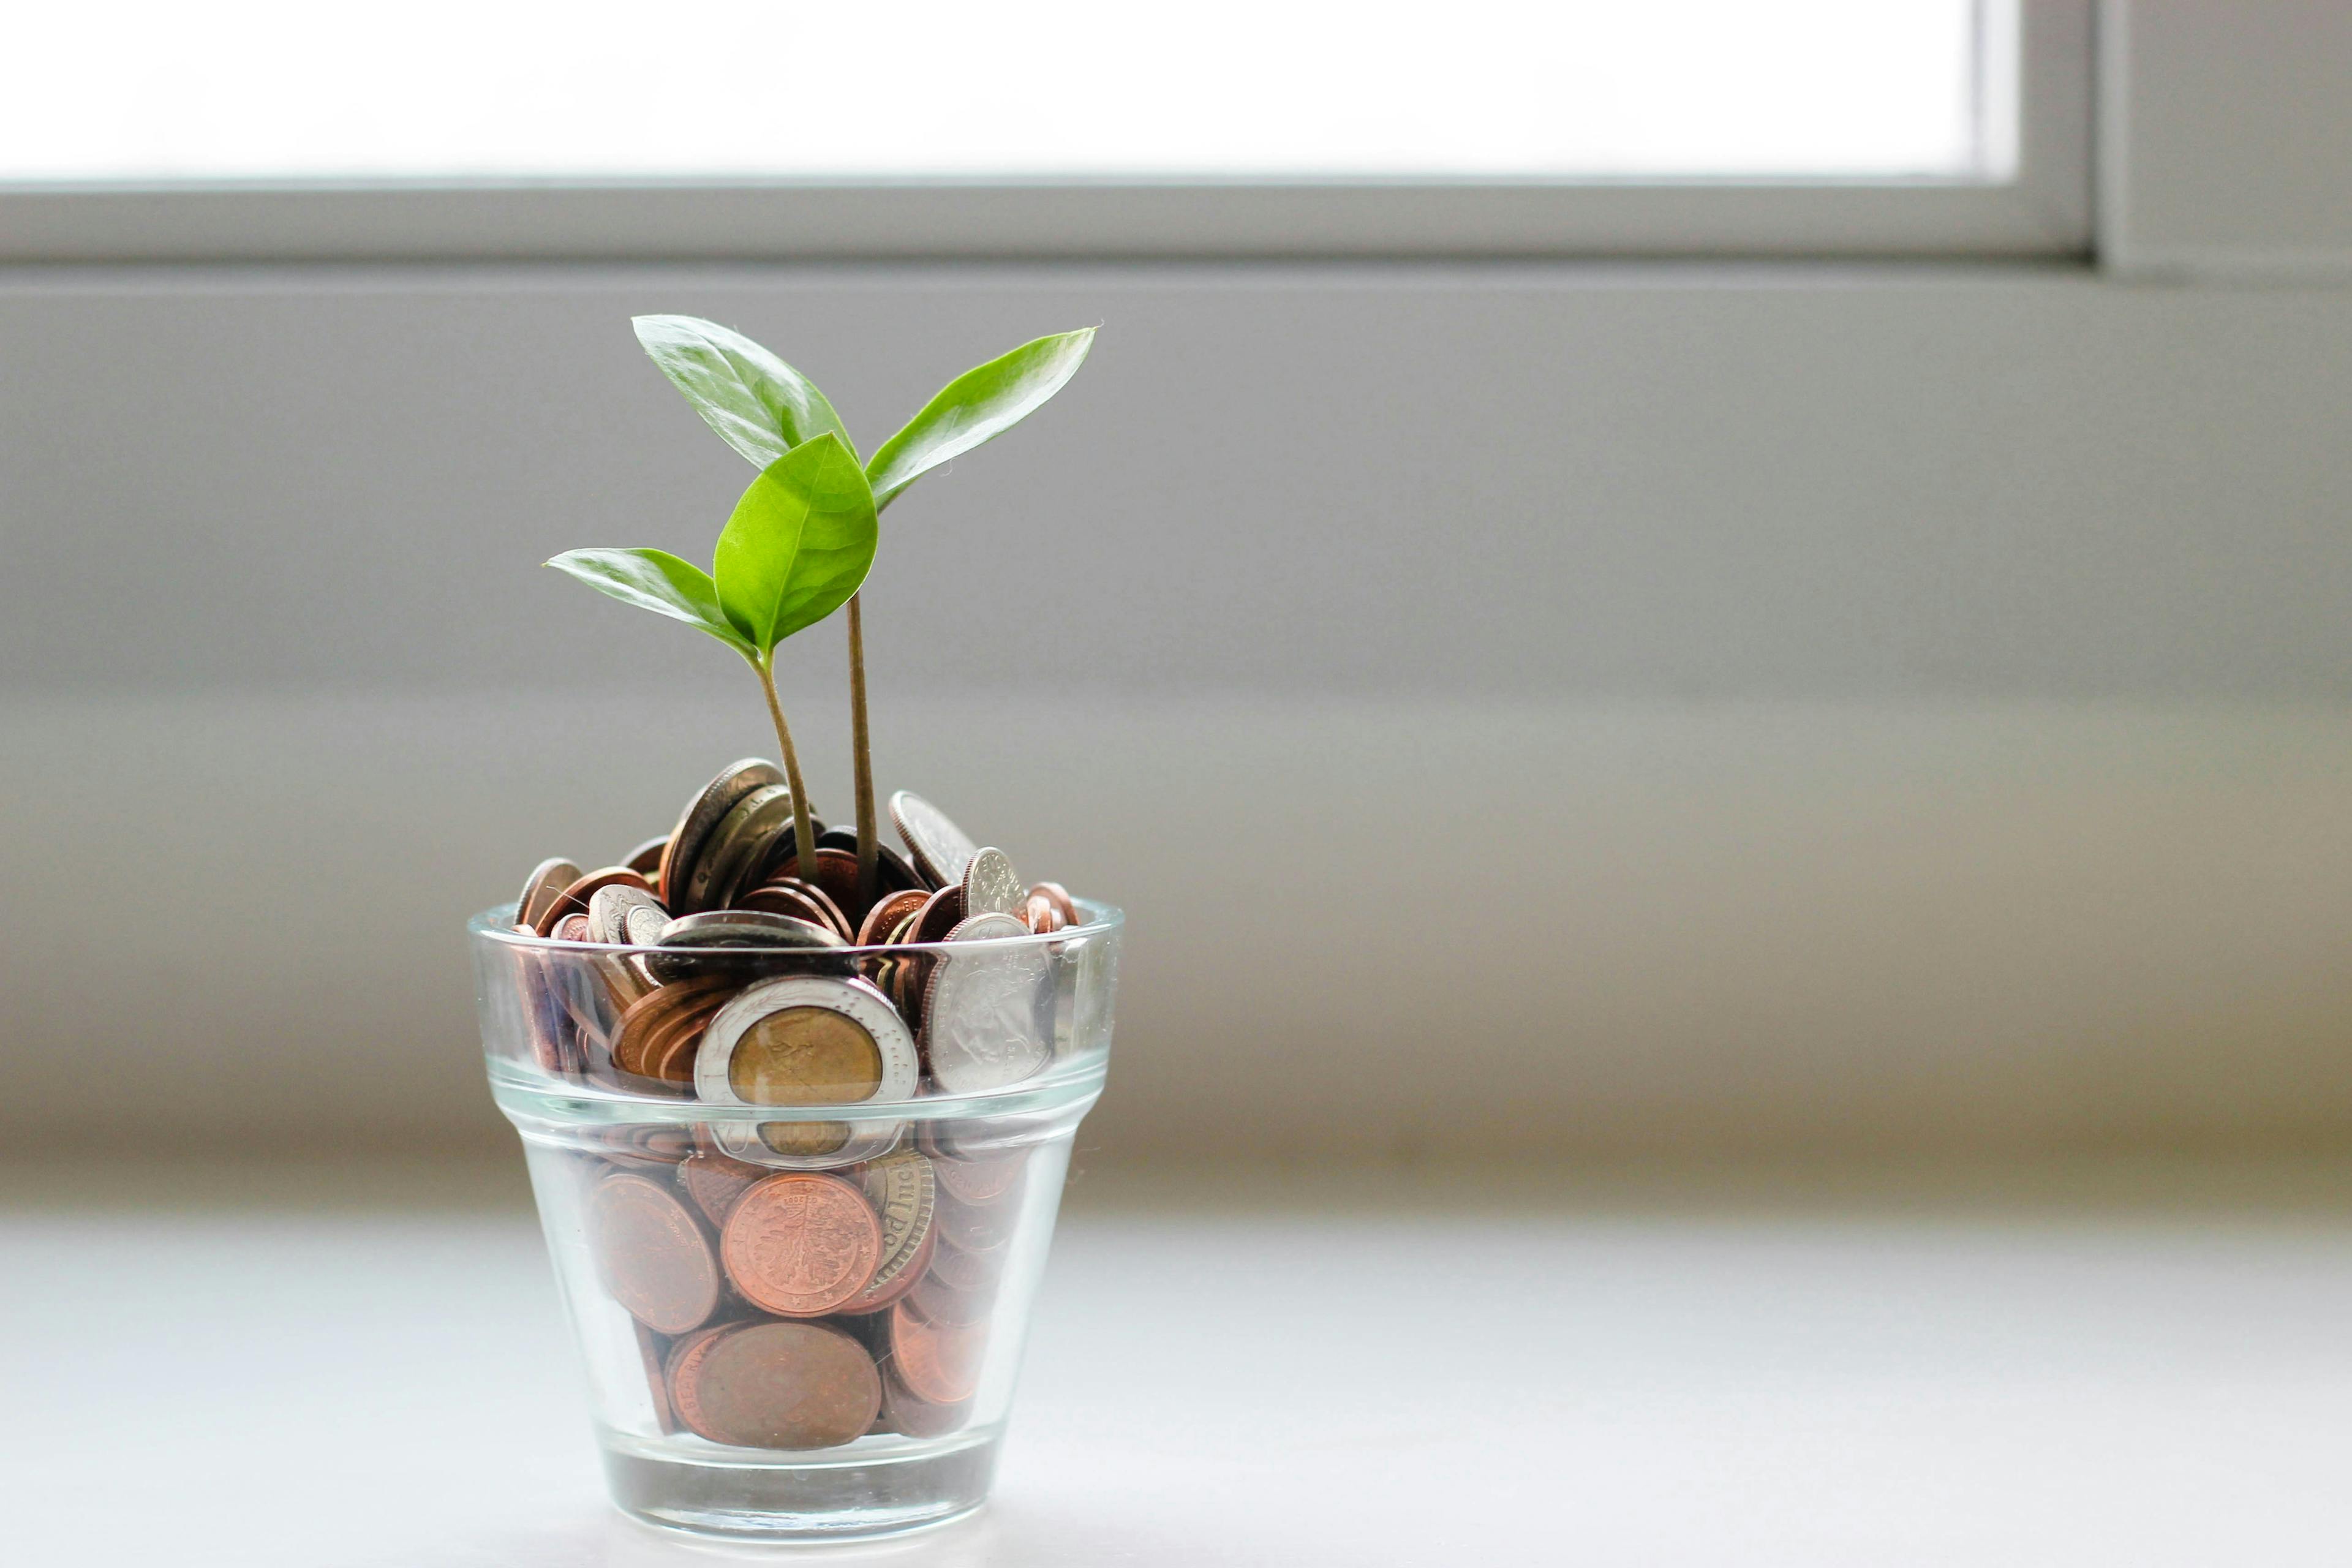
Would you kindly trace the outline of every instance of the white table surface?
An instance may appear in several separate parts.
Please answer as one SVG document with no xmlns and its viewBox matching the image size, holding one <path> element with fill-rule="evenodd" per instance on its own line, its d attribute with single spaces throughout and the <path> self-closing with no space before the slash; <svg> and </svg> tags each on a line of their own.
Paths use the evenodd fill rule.
<svg viewBox="0 0 2352 1568">
<path fill-rule="evenodd" d="M 2352 1171 L 2321 1165 L 2159 1171 L 2101 1167 L 1990 1178 L 1582 1180 L 1496 1172 L 1416 1182 L 1340 1172 L 1095 1175 L 1080 1184 L 1057 1241 L 996 1501 L 979 1520 L 894 1544 L 823 1550 L 828 1564 L 1514 1564 L 2340 1563 L 2352 1559 Z M 513 1168 L 396 1174 L 58 1168 L 10 1171 L 0 1214 L 0 1562 L 15 1564 L 686 1564 L 776 1552 L 682 1546 L 606 1508 L 547 1269 Z"/>
</svg>

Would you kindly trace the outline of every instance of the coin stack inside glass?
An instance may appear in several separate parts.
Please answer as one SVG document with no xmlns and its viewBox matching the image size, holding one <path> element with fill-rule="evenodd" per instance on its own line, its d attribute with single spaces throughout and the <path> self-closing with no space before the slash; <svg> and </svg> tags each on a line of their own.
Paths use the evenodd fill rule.
<svg viewBox="0 0 2352 1568">
<path fill-rule="evenodd" d="M 556 858 L 533 869 L 518 905 L 515 930 L 561 944 L 518 948 L 517 979 L 538 1064 L 548 1074 L 634 1094 L 741 1107 L 835 1107 L 1003 1089 L 1044 1071 L 1069 1027 L 1048 944 L 1008 940 L 1058 932 L 1079 922 L 1074 901 L 1057 884 L 1024 885 L 1002 850 L 978 846 L 933 805 L 903 791 L 889 805 L 908 855 L 883 847 L 872 880 L 861 890 L 855 834 L 819 828 L 812 855 L 798 852 L 789 786 L 773 765 L 750 759 L 730 766 L 690 799 L 672 831 L 600 871 Z M 756 1120 L 738 1109 L 707 1121 L 616 1125 L 584 1171 L 583 1228 L 602 1288 L 635 1320 L 659 1426 L 740 1447 L 798 1450 L 835 1447 L 874 1431 L 935 1436 L 963 1425 L 978 1386 L 998 1278 L 1017 1230 L 1027 1151 L 991 1133 L 984 1120 Z"/>
</svg>

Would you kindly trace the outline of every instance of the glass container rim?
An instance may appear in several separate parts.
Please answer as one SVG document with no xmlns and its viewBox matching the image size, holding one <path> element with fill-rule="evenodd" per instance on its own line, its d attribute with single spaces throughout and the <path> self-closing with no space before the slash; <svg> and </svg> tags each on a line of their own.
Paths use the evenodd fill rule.
<svg viewBox="0 0 2352 1568">
<path fill-rule="evenodd" d="M 587 956 L 692 955 L 698 961 L 724 960 L 732 953 L 750 957 L 786 952 L 843 957 L 967 956 L 976 952 L 1018 950 L 1029 946 L 1048 947 L 1077 938 L 1097 938 L 1118 933 L 1126 922 L 1123 910 L 1100 900 L 1073 896 L 1072 902 L 1085 918 L 1081 922 L 1049 932 L 947 942 L 868 945 L 848 943 L 824 948 L 755 947 L 680 947 L 562 940 L 514 931 L 517 905 L 509 901 L 478 912 L 467 921 L 469 936 L 510 949 L 541 953 Z"/>
</svg>

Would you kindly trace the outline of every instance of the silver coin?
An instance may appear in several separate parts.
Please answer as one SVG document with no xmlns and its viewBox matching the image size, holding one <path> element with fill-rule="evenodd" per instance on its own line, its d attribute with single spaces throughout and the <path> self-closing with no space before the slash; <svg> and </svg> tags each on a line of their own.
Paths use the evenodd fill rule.
<svg viewBox="0 0 2352 1568">
<path fill-rule="evenodd" d="M 516 921 L 520 923 L 535 926 L 541 917 L 564 889 L 585 875 L 579 866 L 566 858 L 556 857 L 544 861 L 532 870 L 526 881 L 517 904 Z"/>
<path fill-rule="evenodd" d="M 1006 855 L 1000 848 L 982 847 L 971 857 L 963 880 L 966 917 L 986 913 L 999 913 L 1018 916 L 1024 905 L 1025 889 Z"/>
<path fill-rule="evenodd" d="M 772 764 L 754 757 L 730 763 L 688 802 L 670 837 L 660 865 L 662 875 L 657 890 L 667 901 L 680 904 L 678 912 L 689 912 L 682 901 L 684 890 L 706 841 L 723 818 L 746 795 L 760 787 L 784 784 L 784 775 Z"/>
<path fill-rule="evenodd" d="M 659 932 L 671 918 L 656 900 L 641 889 L 625 885 L 612 885 L 598 889 L 591 897 L 587 910 L 590 940 L 601 943 L 625 945 L 649 945 L 658 940 Z"/>
<path fill-rule="evenodd" d="M 923 875 L 934 889 L 961 883 L 978 846 L 936 806 L 910 792 L 899 791 L 893 795 L 888 805 L 892 818 Z"/>
<path fill-rule="evenodd" d="M 710 834 L 688 880 L 685 906 L 695 910 L 722 909 L 740 889 L 739 885 L 780 830 L 791 825 L 793 806 L 787 784 L 760 786 L 743 797 Z"/>
<path fill-rule="evenodd" d="M 1005 942 L 1005 945 L 981 947 L 968 953 L 941 954 L 928 986 L 923 1006 L 924 1038 L 932 1075 L 941 1088 L 952 1093 L 985 1092 L 1020 1081 L 1041 1070 L 1050 1058 L 1051 957 L 1045 943 Z M 968 917 L 948 934 L 948 942 L 991 942 L 1030 935 L 1018 916 L 992 912 Z"/>
</svg>

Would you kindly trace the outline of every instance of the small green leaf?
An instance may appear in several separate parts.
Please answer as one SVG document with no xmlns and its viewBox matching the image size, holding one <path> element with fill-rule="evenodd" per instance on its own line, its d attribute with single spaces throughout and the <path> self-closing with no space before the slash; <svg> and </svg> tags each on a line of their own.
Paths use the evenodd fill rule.
<svg viewBox="0 0 2352 1568">
<path fill-rule="evenodd" d="M 792 449 L 828 431 L 856 450 L 836 412 L 815 385 L 761 345 L 704 319 L 672 315 L 647 315 L 632 319 L 637 337 L 647 353 L 721 438 L 755 466 L 764 468 Z"/>
<path fill-rule="evenodd" d="M 568 552 L 545 563 L 608 595 L 696 626 L 749 656 L 754 651 L 746 637 L 731 624 L 722 609 L 711 577 L 692 563 L 659 549 L 585 549 Z"/>
<path fill-rule="evenodd" d="M 996 437 L 1047 401 L 1071 379 L 1086 358 L 1094 336 L 1094 328 L 1037 339 L 961 375 L 944 388 L 877 452 L 866 470 L 879 509 L 887 504 L 921 474 Z"/>
<path fill-rule="evenodd" d="M 729 621 L 763 656 L 787 637 L 826 617 L 856 593 L 872 563 L 878 536 L 874 500 L 864 473 L 845 444 L 828 432 L 803 444 L 763 469 L 743 494 L 719 539 L 714 562 L 718 598 Z"/>
</svg>

